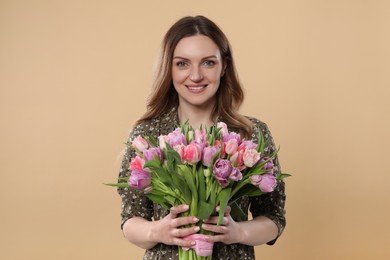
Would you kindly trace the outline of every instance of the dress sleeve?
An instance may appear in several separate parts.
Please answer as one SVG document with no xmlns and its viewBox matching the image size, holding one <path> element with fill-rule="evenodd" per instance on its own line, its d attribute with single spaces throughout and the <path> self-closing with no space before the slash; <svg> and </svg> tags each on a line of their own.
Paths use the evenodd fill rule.
<svg viewBox="0 0 390 260">
<path fill-rule="evenodd" d="M 282 180 L 277 186 L 274 191 L 269 193 L 265 193 L 259 196 L 253 197 L 250 198 L 250 210 L 253 217 L 264 216 L 270 219 L 275 223 L 278 228 L 278 237 L 266 244 L 272 245 L 276 242 L 277 238 L 281 235 L 284 229 L 286 224 L 285 213 L 285 184 Z M 259 131 L 262 131 L 264 137 L 267 145 L 265 149 L 265 156 L 272 154 L 276 150 L 274 142 L 270 132 L 266 124 L 261 122 L 256 119 L 251 119 L 254 124 L 254 131 L 253 138 L 256 142 Z M 281 171 L 277 155 L 273 161 L 275 168 L 275 173 L 279 175 Z"/>
<path fill-rule="evenodd" d="M 148 220 L 151 220 L 153 215 L 153 204 L 146 196 L 143 191 L 131 188 L 118 188 L 118 192 L 121 198 L 122 203 L 121 206 L 121 215 L 122 219 L 121 224 L 121 228 L 123 228 L 124 223 L 129 219 L 135 216 L 143 217 Z M 135 152 L 133 148 L 127 147 L 124 155 L 119 173 L 119 178 L 128 177 L 130 176 L 129 165 L 131 159 L 135 157 Z M 137 125 L 131 132 L 129 136 L 128 142 L 130 143 L 133 139 L 135 137 L 143 133 L 143 129 L 142 125 Z M 118 182 L 124 182 L 123 180 Z"/>
</svg>

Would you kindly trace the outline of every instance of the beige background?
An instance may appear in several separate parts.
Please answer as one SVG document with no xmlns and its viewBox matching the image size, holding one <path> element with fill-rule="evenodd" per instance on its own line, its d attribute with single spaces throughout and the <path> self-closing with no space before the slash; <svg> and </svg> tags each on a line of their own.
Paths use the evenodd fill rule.
<svg viewBox="0 0 390 260">
<path fill-rule="evenodd" d="M 226 33 L 231 41 L 239 70 L 248 97 L 242 112 L 262 119 L 267 122 L 277 143 L 281 146 L 280 157 L 284 170 L 293 173 L 294 177 L 287 180 L 287 210 L 288 224 L 284 234 L 273 247 L 261 246 L 256 248 L 258 259 L 290 259 L 294 260 L 331 259 L 390 259 L 389 237 L 390 233 L 389 185 L 390 177 L 389 155 L 390 33 L 390 1 L 349 1 L 345 0 L 323 1 L 300 0 L 296 1 L 97 1 L 2 0 L 0 4 L 0 204 L 0 259 L 140 259 L 143 251 L 127 243 L 120 232 L 120 201 L 115 190 L 101 184 L 116 179 L 121 158 L 120 154 L 132 124 L 144 111 L 152 80 L 154 65 L 164 33 L 173 22 L 185 15 L 203 14 L 215 21 Z"/>
</svg>

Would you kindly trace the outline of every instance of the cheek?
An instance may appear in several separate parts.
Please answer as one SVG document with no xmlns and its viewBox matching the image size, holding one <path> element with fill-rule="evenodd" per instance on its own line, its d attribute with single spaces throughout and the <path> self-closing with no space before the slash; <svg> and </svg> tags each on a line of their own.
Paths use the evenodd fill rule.
<svg viewBox="0 0 390 260">
<path fill-rule="evenodd" d="M 216 82 L 214 83 L 219 83 L 221 76 L 221 71 L 219 70 L 212 70 L 214 71 L 209 71 L 207 74 L 207 78 L 211 81 Z"/>
<path fill-rule="evenodd" d="M 172 71 L 172 78 L 173 82 L 175 82 L 179 83 L 183 81 L 187 78 L 188 74 L 188 72 L 184 70 L 180 70 L 174 69 Z"/>
</svg>

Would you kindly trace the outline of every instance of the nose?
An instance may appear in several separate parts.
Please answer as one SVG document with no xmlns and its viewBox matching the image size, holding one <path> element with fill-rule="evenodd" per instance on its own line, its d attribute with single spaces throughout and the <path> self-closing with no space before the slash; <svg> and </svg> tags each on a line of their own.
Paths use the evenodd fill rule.
<svg viewBox="0 0 390 260">
<path fill-rule="evenodd" d="M 190 75 L 190 80 L 192 80 L 194 82 L 198 82 L 202 80 L 203 79 L 203 75 L 201 69 L 197 67 L 195 67 L 195 66 L 191 68 Z"/>
</svg>

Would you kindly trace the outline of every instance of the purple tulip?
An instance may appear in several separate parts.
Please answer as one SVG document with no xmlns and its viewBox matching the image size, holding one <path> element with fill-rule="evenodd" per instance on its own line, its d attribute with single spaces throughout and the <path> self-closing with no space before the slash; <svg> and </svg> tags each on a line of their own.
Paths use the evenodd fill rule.
<svg viewBox="0 0 390 260">
<path fill-rule="evenodd" d="M 205 147 L 203 150 L 202 162 L 204 166 L 208 167 L 212 165 L 214 156 L 218 153 L 219 149 L 220 150 L 218 146 L 207 146 L 209 147 Z"/>
<path fill-rule="evenodd" d="M 263 175 L 255 175 L 250 177 L 251 179 L 251 183 L 256 186 L 258 186 L 261 191 L 265 193 L 271 192 L 275 189 L 276 185 L 276 179 L 274 175 L 272 174 L 265 174 Z"/>
<path fill-rule="evenodd" d="M 160 148 L 158 147 L 154 147 L 147 149 L 143 151 L 144 158 L 145 162 L 152 160 L 155 160 L 156 158 L 157 157 L 160 161 L 161 162 L 163 158 L 162 157 L 162 153 Z"/>
<path fill-rule="evenodd" d="M 238 140 L 237 141 L 238 145 L 242 144 L 241 143 L 241 139 L 240 134 L 234 132 L 230 132 L 227 134 L 223 135 L 222 139 L 223 143 L 225 143 L 232 139 Z"/>
<path fill-rule="evenodd" d="M 213 173 L 215 177 L 219 183 L 223 188 L 229 185 L 230 181 L 230 176 L 233 170 L 233 166 L 231 164 L 229 160 L 222 159 L 218 159 L 215 163 L 213 167 Z"/>
<path fill-rule="evenodd" d="M 151 174 L 148 172 L 144 170 L 133 170 L 131 174 L 128 182 L 129 186 L 133 187 L 134 188 L 143 190 L 149 187 L 151 183 Z"/>
<path fill-rule="evenodd" d="M 234 181 L 238 181 L 241 180 L 243 176 L 242 175 L 242 174 L 239 169 L 235 168 L 233 168 L 232 172 L 229 177 L 230 179 Z"/>
<path fill-rule="evenodd" d="M 186 139 L 183 133 L 182 133 L 180 128 L 176 128 L 174 131 L 168 134 L 168 144 L 172 147 L 176 146 L 177 145 L 186 145 Z"/>
<path fill-rule="evenodd" d="M 248 140 L 243 140 L 238 149 L 240 150 L 251 149 L 255 149 L 257 148 L 257 144 L 252 141 Z"/>
<path fill-rule="evenodd" d="M 258 164 L 264 163 L 265 161 L 269 160 L 269 161 L 265 163 L 262 169 L 267 171 L 267 173 L 273 174 L 274 166 L 273 161 L 268 159 L 270 158 L 268 157 L 263 157 L 259 160 Z"/>
</svg>

